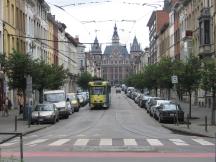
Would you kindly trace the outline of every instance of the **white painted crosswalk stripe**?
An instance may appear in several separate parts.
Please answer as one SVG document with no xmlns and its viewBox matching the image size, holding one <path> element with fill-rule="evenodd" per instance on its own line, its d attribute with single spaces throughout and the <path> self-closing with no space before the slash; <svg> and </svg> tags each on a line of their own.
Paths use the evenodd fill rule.
<svg viewBox="0 0 216 162">
<path fill-rule="evenodd" d="M 70 141 L 72 139 L 60 139 L 56 141 L 48 145 L 53 146 L 60 146 Z"/>
<path fill-rule="evenodd" d="M 8 142 L 10 143 L 6 143 L 0 144 L 0 147 L 5 147 L 14 145 L 16 142 Z"/>
<path fill-rule="evenodd" d="M 42 143 L 48 140 L 49 139 L 36 139 L 38 140 L 34 140 L 24 145 L 35 145 L 41 143 Z"/>
<path fill-rule="evenodd" d="M 191 139 L 194 141 L 204 146 L 213 146 L 214 144 L 203 139 Z"/>
<path fill-rule="evenodd" d="M 118 145 L 131 146 L 146 145 L 145 143 L 145 140 L 148 144 L 147 145 L 156 146 L 164 146 L 168 144 L 168 142 L 173 144 L 177 146 L 189 146 L 195 144 L 195 143 L 199 145 L 206 146 L 212 146 L 216 145 L 212 142 L 209 142 L 208 140 L 200 138 L 192 138 L 190 139 L 194 142 L 192 144 L 188 139 L 185 141 L 181 139 L 138 139 L 138 142 L 137 139 L 95 139 L 83 139 L 79 138 L 71 145 L 78 146 L 86 146 L 89 144 L 92 146 L 114 146 Z M 45 138 L 47 139 L 39 139 L 33 140 L 23 145 L 33 147 L 35 146 L 43 143 L 49 146 L 61 146 L 67 143 L 70 143 L 70 141 L 75 141 L 72 139 L 67 139 L 63 138 L 55 139 L 49 139 Z M 18 145 L 19 144 L 19 140 L 14 140 L 1 144 L 0 143 L 0 147 L 10 147 L 14 145 Z M 50 142 L 47 141 L 49 140 Z"/>
<path fill-rule="evenodd" d="M 124 139 L 123 142 L 124 140 L 124 145 L 127 146 L 137 146 L 137 143 L 135 139 Z"/>
<path fill-rule="evenodd" d="M 89 139 L 80 139 L 76 140 L 76 142 L 74 144 L 74 146 L 86 146 L 89 141 Z"/>
<path fill-rule="evenodd" d="M 112 139 L 101 139 L 100 142 L 100 144 L 98 145 L 103 146 L 112 146 Z"/>
<path fill-rule="evenodd" d="M 170 141 L 176 145 L 181 146 L 188 146 L 190 144 L 188 144 L 184 141 L 180 139 L 169 139 Z"/>
<path fill-rule="evenodd" d="M 146 139 L 148 143 L 152 146 L 163 146 L 163 144 L 157 139 Z"/>
</svg>

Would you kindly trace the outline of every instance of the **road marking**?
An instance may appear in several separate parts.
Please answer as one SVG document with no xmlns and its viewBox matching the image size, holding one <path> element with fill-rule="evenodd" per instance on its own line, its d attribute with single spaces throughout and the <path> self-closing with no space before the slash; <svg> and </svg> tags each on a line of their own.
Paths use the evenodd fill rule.
<svg viewBox="0 0 216 162">
<path fill-rule="evenodd" d="M 129 146 L 137 146 L 137 143 L 135 139 L 123 139 L 124 141 L 124 145 Z"/>
<path fill-rule="evenodd" d="M 176 145 L 181 146 L 188 146 L 190 144 L 188 144 L 184 141 L 180 139 L 168 139 Z"/>
<path fill-rule="evenodd" d="M 100 144 L 98 145 L 103 146 L 112 146 L 112 139 L 101 139 L 100 142 Z"/>
<path fill-rule="evenodd" d="M 194 141 L 202 145 L 207 146 L 213 146 L 214 144 L 203 139 L 191 139 Z"/>
<path fill-rule="evenodd" d="M 34 145 L 47 141 L 49 139 L 36 139 L 38 140 L 34 140 L 24 145 Z"/>
<path fill-rule="evenodd" d="M 149 144 L 153 146 L 163 146 L 163 144 L 157 139 L 146 139 Z"/>
<path fill-rule="evenodd" d="M 72 139 L 60 139 L 48 145 L 53 146 L 60 146 L 66 143 Z"/>
<path fill-rule="evenodd" d="M 87 144 L 89 140 L 90 139 L 77 139 L 75 143 L 74 142 L 74 146 L 83 146 L 87 145 Z"/>
<path fill-rule="evenodd" d="M 10 146 L 16 143 L 17 142 L 8 142 L 10 143 L 6 143 L 0 144 L 0 147 L 5 147 Z"/>
</svg>

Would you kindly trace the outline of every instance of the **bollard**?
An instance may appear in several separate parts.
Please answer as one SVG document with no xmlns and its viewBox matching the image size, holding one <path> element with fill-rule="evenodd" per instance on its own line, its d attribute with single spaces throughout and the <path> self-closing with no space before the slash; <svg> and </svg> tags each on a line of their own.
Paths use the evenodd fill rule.
<svg viewBox="0 0 216 162">
<path fill-rule="evenodd" d="M 216 162 L 216 132 L 215 134 L 215 162 Z"/>
<path fill-rule="evenodd" d="M 17 116 L 15 114 L 15 133 L 17 130 Z"/>
<path fill-rule="evenodd" d="M 207 132 L 208 131 L 207 128 L 207 116 L 205 116 L 205 131 Z"/>
<path fill-rule="evenodd" d="M 187 127 L 189 130 L 189 114 L 187 114 Z"/>
<path fill-rule="evenodd" d="M 20 135 L 20 158 L 21 162 L 24 162 L 23 157 L 23 141 L 22 132 Z"/>
</svg>

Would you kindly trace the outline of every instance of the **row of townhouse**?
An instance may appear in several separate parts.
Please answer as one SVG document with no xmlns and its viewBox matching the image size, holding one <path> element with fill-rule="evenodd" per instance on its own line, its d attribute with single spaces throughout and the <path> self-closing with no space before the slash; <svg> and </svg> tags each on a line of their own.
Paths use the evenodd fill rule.
<svg viewBox="0 0 216 162">
<path fill-rule="evenodd" d="M 151 16 L 147 25 L 149 28 L 149 42 L 150 40 L 148 63 L 151 64 L 157 63 L 161 58 L 166 56 L 170 57 L 174 59 L 180 59 L 185 61 L 190 54 L 193 54 L 197 56 L 201 59 L 208 57 L 215 58 L 216 54 L 215 52 L 216 46 L 216 16 L 215 18 L 216 10 L 216 0 L 164 0 L 164 8 L 161 10 L 154 11 Z M 202 106 L 212 107 L 211 94 L 200 89 L 193 94 L 193 103 Z M 187 100 L 187 96 L 185 99 Z"/>
<path fill-rule="evenodd" d="M 84 58 L 80 57 L 80 55 L 83 56 L 85 48 L 79 41 L 78 37 L 75 38 L 65 31 L 66 25 L 62 23 L 55 20 L 55 16 L 50 13 L 50 6 L 43 0 L 0 0 L 0 54 L 3 54 L 7 56 L 15 50 L 21 53 L 31 55 L 33 59 L 39 59 L 44 61 L 49 64 L 54 64 L 63 65 L 65 69 L 68 69 L 69 73 L 64 87 L 66 91 L 76 91 L 76 79 L 80 72 L 80 63 Z M 9 91 L 7 83 L 7 76 L 5 76 L 0 66 L 0 107 L 4 96 L 7 95 L 11 98 L 16 105 L 17 99 L 15 91 Z"/>
</svg>

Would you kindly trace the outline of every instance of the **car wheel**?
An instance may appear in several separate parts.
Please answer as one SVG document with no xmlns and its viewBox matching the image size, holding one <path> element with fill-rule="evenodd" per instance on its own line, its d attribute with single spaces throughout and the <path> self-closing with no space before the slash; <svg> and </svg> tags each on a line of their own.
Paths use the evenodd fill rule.
<svg viewBox="0 0 216 162">
<path fill-rule="evenodd" d="M 160 113 L 158 119 L 159 123 L 162 123 L 163 122 L 161 118 L 161 117 Z"/>
<path fill-rule="evenodd" d="M 57 119 L 56 120 L 56 116 L 55 116 L 52 122 L 52 124 L 55 124 Z"/>
</svg>

